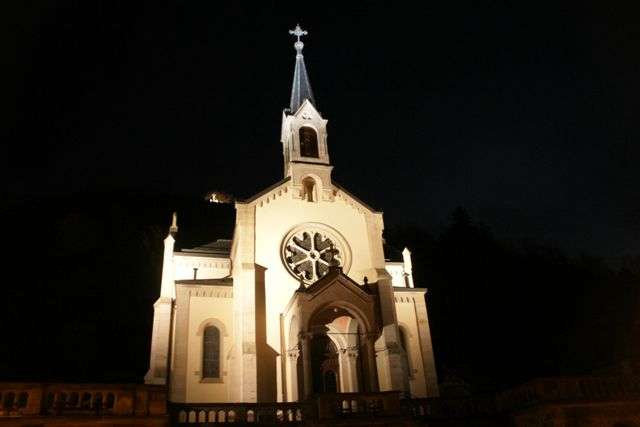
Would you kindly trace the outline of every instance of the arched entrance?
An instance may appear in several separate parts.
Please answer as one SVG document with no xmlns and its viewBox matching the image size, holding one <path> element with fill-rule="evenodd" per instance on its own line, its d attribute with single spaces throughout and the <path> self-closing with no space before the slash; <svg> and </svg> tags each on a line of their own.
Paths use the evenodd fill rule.
<svg viewBox="0 0 640 427">
<path fill-rule="evenodd" d="M 309 325 L 309 363 L 310 373 L 308 377 L 311 383 L 309 389 L 314 393 L 355 392 L 372 390 L 372 387 L 363 380 L 367 356 L 367 347 L 362 343 L 363 329 L 360 325 L 358 319 L 347 309 L 337 304 L 325 308 L 314 314 Z"/>
<path fill-rule="evenodd" d="M 293 296 L 281 318 L 284 338 L 283 353 L 287 360 L 282 364 L 286 399 L 290 401 L 304 400 L 315 393 L 377 392 L 379 388 L 376 362 L 375 343 L 381 334 L 377 297 L 369 287 L 358 284 L 342 273 L 340 267 L 331 267 L 325 276 L 308 286 L 301 285 Z"/>
</svg>

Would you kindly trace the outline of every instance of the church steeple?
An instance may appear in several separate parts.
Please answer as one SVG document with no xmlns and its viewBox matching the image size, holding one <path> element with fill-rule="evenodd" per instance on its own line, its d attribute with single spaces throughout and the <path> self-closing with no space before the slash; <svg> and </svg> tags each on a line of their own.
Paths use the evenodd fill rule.
<svg viewBox="0 0 640 427">
<path fill-rule="evenodd" d="M 299 25 L 289 32 L 298 39 L 294 44 L 296 51 L 296 59 L 290 105 L 283 113 L 281 140 L 283 147 L 285 177 L 292 177 L 296 184 L 311 176 L 323 181 L 323 185 L 327 188 L 330 184 L 330 175 L 331 169 L 327 145 L 327 137 L 326 126 L 327 122 L 317 110 L 302 53 L 304 45 L 299 37 L 307 35 L 307 31 L 301 29 Z"/>
<path fill-rule="evenodd" d="M 290 30 L 289 33 L 297 37 L 297 41 L 293 44 L 296 51 L 296 61 L 292 88 L 290 104 L 290 111 L 293 115 L 300 107 L 306 98 L 315 106 L 315 102 L 302 52 L 304 44 L 300 39 L 300 37 L 308 34 L 308 32 L 301 29 L 299 23 L 294 30 Z"/>
</svg>

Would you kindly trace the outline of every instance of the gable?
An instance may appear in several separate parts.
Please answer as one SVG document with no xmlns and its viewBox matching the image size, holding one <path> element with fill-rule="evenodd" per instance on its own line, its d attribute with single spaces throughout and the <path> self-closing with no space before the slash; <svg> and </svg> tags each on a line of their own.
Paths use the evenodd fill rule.
<svg viewBox="0 0 640 427">
<path fill-rule="evenodd" d="M 304 119 L 318 120 L 326 122 L 312 103 L 307 99 L 300 106 L 297 111 L 292 114 L 295 118 Z"/>
<path fill-rule="evenodd" d="M 307 295 L 307 299 L 310 301 L 317 298 L 322 298 L 329 294 L 333 297 L 338 297 L 338 299 L 350 300 L 356 298 L 363 302 L 369 302 L 373 299 L 372 295 L 365 291 L 365 289 L 343 273 L 341 269 L 330 272 L 322 278 L 311 285 L 302 292 Z"/>
<path fill-rule="evenodd" d="M 347 311 L 351 316 L 359 320 L 365 331 L 374 332 L 378 330 L 377 301 L 377 296 L 371 291 L 358 284 L 342 273 L 339 269 L 335 269 L 312 285 L 305 289 L 297 292 L 294 297 L 297 301 L 297 305 L 300 311 L 303 328 L 308 329 L 315 318 L 328 310 L 333 311 L 342 309 Z"/>
</svg>

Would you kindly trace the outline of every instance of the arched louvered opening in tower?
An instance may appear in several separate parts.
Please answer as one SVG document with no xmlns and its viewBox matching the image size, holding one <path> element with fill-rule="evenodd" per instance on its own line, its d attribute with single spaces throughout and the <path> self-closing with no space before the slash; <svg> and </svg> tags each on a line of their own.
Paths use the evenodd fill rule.
<svg viewBox="0 0 640 427">
<path fill-rule="evenodd" d="M 318 140 L 316 131 L 312 128 L 307 126 L 302 126 L 299 131 L 300 149 L 300 155 L 304 157 L 319 158 L 318 145 Z"/>
</svg>

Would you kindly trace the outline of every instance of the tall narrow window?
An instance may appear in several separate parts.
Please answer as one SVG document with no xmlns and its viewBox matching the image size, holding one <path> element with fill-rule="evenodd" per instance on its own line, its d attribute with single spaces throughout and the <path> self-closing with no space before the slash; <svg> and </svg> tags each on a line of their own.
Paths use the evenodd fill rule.
<svg viewBox="0 0 640 427">
<path fill-rule="evenodd" d="M 309 157 L 318 158 L 318 146 L 317 135 L 314 129 L 305 126 L 300 128 L 299 132 L 300 146 L 300 152 L 301 156 L 305 157 Z"/>
<path fill-rule="evenodd" d="M 203 344 L 203 378 L 220 378 L 220 332 L 218 328 L 214 326 L 208 326 L 204 329 Z"/>
</svg>

